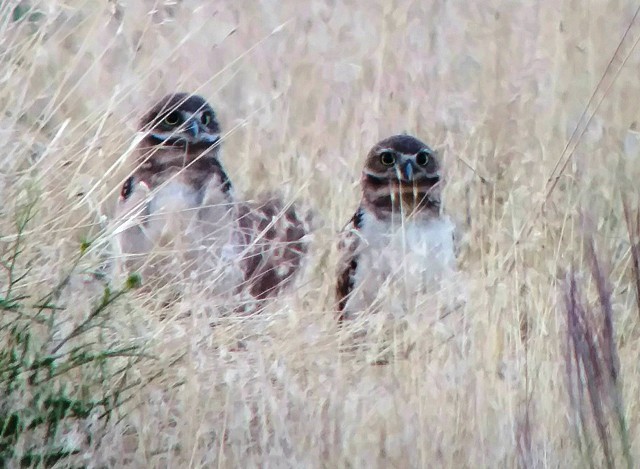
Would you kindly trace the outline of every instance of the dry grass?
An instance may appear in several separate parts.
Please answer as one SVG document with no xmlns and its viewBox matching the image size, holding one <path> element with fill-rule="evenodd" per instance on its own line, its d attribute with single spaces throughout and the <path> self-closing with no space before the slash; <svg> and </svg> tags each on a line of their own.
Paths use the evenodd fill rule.
<svg viewBox="0 0 640 469">
<path fill-rule="evenodd" d="M 629 457 L 640 459 L 639 313 L 636 293 L 637 245 L 631 250 L 621 195 L 627 200 L 627 221 L 638 210 L 640 167 L 640 50 L 631 51 L 640 33 L 640 19 L 633 25 L 584 118 L 580 119 L 636 10 L 634 1 L 509 2 L 299 1 L 123 1 L 31 0 L 40 15 L 15 21 L 15 7 L 29 2 L 0 2 L 0 231 L 4 250 L 14 232 L 13 216 L 29 192 L 40 194 L 36 218 L 29 229 L 20 267 L 31 269 L 20 293 L 37 297 L 67 274 L 83 239 L 95 240 L 65 293 L 61 329 L 81 322 L 96 288 L 81 273 L 96 268 L 111 254 L 105 231 L 127 166 L 123 164 L 140 114 L 163 93 L 179 89 L 198 92 L 214 103 L 226 131 L 223 160 L 237 188 L 246 196 L 277 187 L 314 210 L 322 222 L 315 233 L 309 265 L 297 288 L 257 318 L 225 317 L 210 326 L 210 300 L 194 294 L 163 310 L 148 294 L 131 295 L 110 318 L 106 335 L 112 344 L 138 342 L 155 358 L 130 370 L 142 380 L 164 373 L 140 390 L 94 444 L 85 446 L 85 464 L 133 467 L 582 467 L 586 453 L 592 465 L 626 464 L 615 421 L 597 429 L 617 442 L 604 451 L 596 432 L 591 453 L 582 452 L 576 434 L 576 414 L 567 385 L 568 347 L 565 272 L 583 293 L 587 310 L 602 300 L 600 285 L 589 280 L 594 253 L 584 251 L 584 235 L 593 235 L 602 274 L 606 279 L 612 327 L 608 344 L 617 347 L 616 394 L 628 433 Z M 448 176 L 446 207 L 465 227 L 467 235 L 461 263 L 469 299 L 453 326 L 430 320 L 409 320 L 406 328 L 383 340 L 391 358 L 387 366 L 371 366 L 371 350 L 350 350 L 331 313 L 336 234 L 357 206 L 359 173 L 365 152 L 381 137 L 406 130 L 443 150 Z"/>
</svg>

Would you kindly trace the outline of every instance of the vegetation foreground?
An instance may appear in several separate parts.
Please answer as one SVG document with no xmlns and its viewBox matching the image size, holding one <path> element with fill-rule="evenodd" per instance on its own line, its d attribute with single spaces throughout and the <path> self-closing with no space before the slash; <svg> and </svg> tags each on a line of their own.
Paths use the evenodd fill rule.
<svg viewBox="0 0 640 469">
<path fill-rule="evenodd" d="M 0 3 L 0 297 L 0 467 L 635 467 L 640 459 L 640 339 L 640 132 L 638 128 L 640 18 L 632 1 L 536 2 L 483 1 L 469 6 L 442 1 L 420 2 L 175 1 L 12 0 Z M 223 130 L 223 161 L 238 192 L 246 199 L 275 188 L 314 213 L 314 231 L 305 267 L 294 286 L 255 315 L 229 313 L 225 301 L 184 285 L 142 284 L 137 274 L 111 280 L 108 267 L 113 260 L 111 222 L 141 113 L 159 97 L 181 89 L 201 94 L 214 106 Z M 338 233 L 358 206 L 360 173 L 368 149 L 382 138 L 405 131 L 433 144 L 442 156 L 447 182 L 443 203 L 464 233 L 459 264 L 467 302 L 440 319 L 440 295 L 420 299 L 411 313 L 391 323 L 380 321 L 363 338 L 355 326 L 337 324 L 334 297 Z"/>
</svg>

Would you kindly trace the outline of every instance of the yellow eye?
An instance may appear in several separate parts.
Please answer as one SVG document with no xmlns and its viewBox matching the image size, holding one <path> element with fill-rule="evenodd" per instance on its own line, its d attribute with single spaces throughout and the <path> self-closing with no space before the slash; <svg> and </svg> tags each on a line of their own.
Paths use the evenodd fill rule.
<svg viewBox="0 0 640 469">
<path fill-rule="evenodd" d="M 211 122 L 212 120 L 212 116 L 210 112 L 206 111 L 202 113 L 201 118 L 201 122 L 204 126 L 208 126 Z"/>
<path fill-rule="evenodd" d="M 395 164 L 396 160 L 395 155 L 391 152 L 387 151 L 380 153 L 380 162 L 385 166 L 391 166 Z"/>
<path fill-rule="evenodd" d="M 416 156 L 416 161 L 417 165 L 421 166 L 425 166 L 429 163 L 431 156 L 429 152 L 425 150 L 421 150 Z"/>
<path fill-rule="evenodd" d="M 181 121 L 181 115 L 176 111 L 169 113 L 165 118 L 164 117 L 163 124 L 164 124 L 172 127 L 178 125 Z"/>
</svg>

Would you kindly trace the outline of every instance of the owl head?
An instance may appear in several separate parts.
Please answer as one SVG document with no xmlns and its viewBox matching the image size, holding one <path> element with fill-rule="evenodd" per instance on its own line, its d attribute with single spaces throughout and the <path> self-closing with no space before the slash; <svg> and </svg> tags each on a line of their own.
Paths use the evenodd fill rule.
<svg viewBox="0 0 640 469">
<path fill-rule="evenodd" d="M 189 152 L 202 152 L 217 147 L 220 139 L 220 127 L 214 111 L 203 97 L 187 93 L 174 93 L 164 97 L 145 114 L 140 123 L 140 131 L 145 133 L 145 147 L 156 147 L 175 148 Z"/>
<path fill-rule="evenodd" d="M 408 135 L 396 135 L 378 142 L 368 153 L 362 175 L 363 198 L 372 208 L 382 214 L 386 212 L 413 213 L 424 210 L 434 212 L 440 211 L 440 195 L 442 186 L 441 173 L 441 166 L 438 154 L 427 145 L 416 138 Z"/>
</svg>

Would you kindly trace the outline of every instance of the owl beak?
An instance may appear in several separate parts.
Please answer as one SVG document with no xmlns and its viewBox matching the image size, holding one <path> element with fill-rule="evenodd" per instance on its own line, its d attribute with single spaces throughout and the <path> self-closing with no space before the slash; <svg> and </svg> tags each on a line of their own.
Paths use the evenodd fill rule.
<svg viewBox="0 0 640 469">
<path fill-rule="evenodd" d="M 406 161 L 404 165 L 402 167 L 402 175 L 405 180 L 409 182 L 412 182 L 414 178 L 414 171 L 413 162 L 411 161 Z"/>
<path fill-rule="evenodd" d="M 198 137 L 199 131 L 199 124 L 194 120 L 189 120 L 187 123 L 186 132 L 190 134 L 194 139 Z"/>
</svg>

